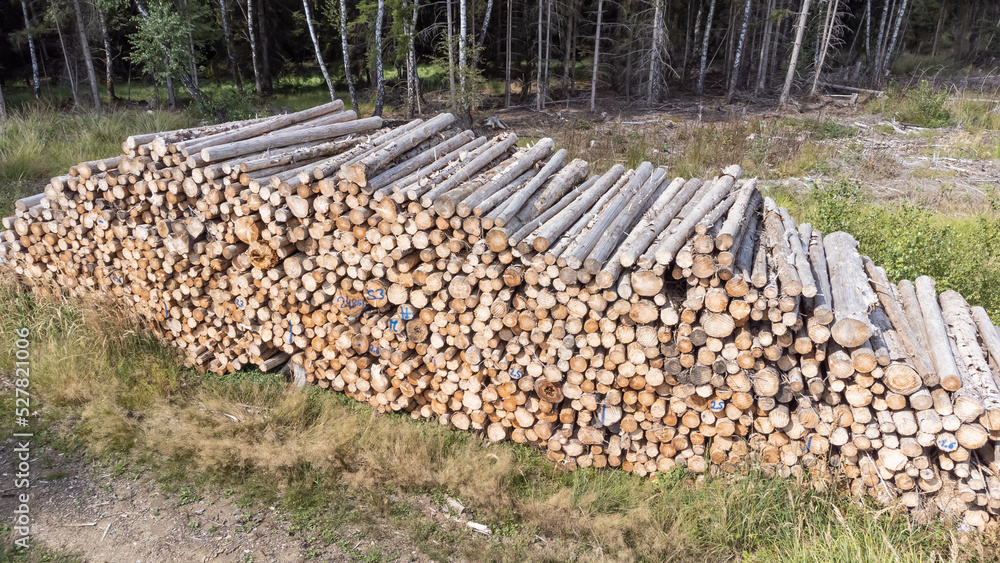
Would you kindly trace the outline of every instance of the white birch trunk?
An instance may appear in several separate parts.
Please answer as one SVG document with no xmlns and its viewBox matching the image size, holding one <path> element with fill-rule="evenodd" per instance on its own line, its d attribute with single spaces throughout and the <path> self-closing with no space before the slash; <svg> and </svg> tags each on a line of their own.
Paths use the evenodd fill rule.
<svg viewBox="0 0 1000 563">
<path fill-rule="evenodd" d="M 69 56 L 64 36 L 61 32 L 60 18 L 55 2 L 50 0 L 58 36 L 62 50 L 65 67 L 75 105 L 79 105 L 77 82 L 72 66 L 70 63 Z"/>
<path fill-rule="evenodd" d="M 732 71 L 729 87 L 726 99 L 727 103 L 731 100 L 735 92 L 739 76 L 739 70 L 747 32 L 751 9 L 752 0 L 746 0 L 745 5 L 740 34 L 736 46 Z"/>
<path fill-rule="evenodd" d="M 901 0 L 899 11 L 894 25 L 891 40 L 882 61 L 879 74 L 880 80 L 881 77 L 888 68 L 899 37 L 901 27 L 904 21 L 908 0 Z"/>
<path fill-rule="evenodd" d="M 450 92 L 452 111 L 456 111 L 457 105 L 455 86 L 454 57 L 452 26 L 452 17 L 451 0 L 446 0 L 447 24 L 448 61 L 449 67 L 449 78 Z"/>
<path fill-rule="evenodd" d="M 828 8 L 823 27 L 821 37 L 821 45 L 816 66 L 814 70 L 814 77 L 810 92 L 811 95 L 816 95 L 819 79 L 821 75 L 827 53 L 829 49 L 835 20 L 839 4 L 839 0 L 828 0 Z"/>
<path fill-rule="evenodd" d="M 263 90 L 257 50 L 256 39 L 254 27 L 254 17 L 253 6 L 256 0 L 247 0 L 247 7 L 248 35 L 251 48 L 252 64 L 255 82 L 255 91 L 258 98 L 263 95 Z"/>
<path fill-rule="evenodd" d="M 459 0 L 459 15 L 460 19 L 459 26 L 459 39 L 458 43 L 459 57 L 459 65 L 458 69 L 459 79 L 459 88 L 460 104 L 463 110 L 467 110 L 467 99 L 465 87 L 467 68 L 466 46 L 467 34 L 467 20 L 468 20 L 466 0 Z"/>
<path fill-rule="evenodd" d="M 603 4 L 603 0 L 598 0 L 598 5 L 597 24 L 595 34 L 593 70 L 591 90 L 590 109 L 591 112 L 595 111 L 596 93 L 596 88 L 598 80 L 599 61 Z"/>
<path fill-rule="evenodd" d="M 654 0 L 655 4 L 652 41 L 647 89 L 647 104 L 650 106 L 659 101 L 659 81 L 660 83 L 659 68 L 662 31 L 662 0 Z"/>
<path fill-rule="evenodd" d="M 480 35 L 478 42 L 479 46 L 484 43 L 487 30 L 490 21 L 493 3 L 493 0 L 487 0 L 486 12 L 485 13 L 484 20 L 482 24 Z"/>
<path fill-rule="evenodd" d="M 227 0 L 219 0 L 221 21 L 223 26 L 223 36 L 228 60 L 239 92 L 243 93 L 243 83 L 235 57 L 233 53 L 232 44 L 232 38 L 229 24 L 228 9 L 228 4 Z"/>
<path fill-rule="evenodd" d="M 542 42 L 543 12 L 543 0 L 538 0 L 538 14 L 537 41 L 538 47 L 536 69 L 536 80 L 537 84 L 536 93 L 536 110 L 539 111 L 543 108 L 542 73 L 542 62 L 543 46 Z"/>
<path fill-rule="evenodd" d="M 100 111 L 101 105 L 97 79 L 92 56 L 86 34 L 86 28 L 79 2 L 79 0 L 73 0 L 73 4 L 76 20 L 81 49 L 83 55 L 91 92 L 94 109 Z"/>
<path fill-rule="evenodd" d="M 890 10 L 890 0 L 885 0 L 879 26 L 879 30 L 875 46 L 876 50 L 875 55 L 874 67 L 872 67 L 873 72 L 877 74 L 881 66 L 882 55 L 883 51 L 884 37 L 886 26 L 887 17 Z"/>
<path fill-rule="evenodd" d="M 347 81 L 352 110 L 358 112 L 358 105 L 355 87 L 351 71 L 349 51 L 349 46 L 347 40 L 347 9 L 345 0 L 340 0 L 340 26 L 341 42 L 346 81 Z"/>
<path fill-rule="evenodd" d="M 779 106 L 783 106 L 787 104 L 792 83 L 794 78 L 797 61 L 800 52 L 806 25 L 811 0 L 803 0 L 802 8 L 796 30 L 796 35 L 792 53 L 790 59 L 785 81 L 779 101 Z"/>
<path fill-rule="evenodd" d="M 110 99 L 116 99 L 113 72 L 113 59 L 106 20 L 106 16 L 99 6 L 95 4 L 102 35 L 102 40 L 105 54 L 106 87 Z"/>
<path fill-rule="evenodd" d="M 510 108 L 511 92 L 511 70 L 512 52 L 511 48 L 512 34 L 512 4 L 513 0 L 507 0 L 507 20 L 506 51 L 505 84 L 505 107 Z"/>
<path fill-rule="evenodd" d="M 303 0 L 303 5 L 307 27 L 313 44 L 315 53 L 319 67 L 326 83 L 332 100 L 336 100 L 336 96 L 333 84 L 325 64 L 323 60 L 319 43 L 311 17 L 311 13 L 309 5 L 309 0 Z"/>
<path fill-rule="evenodd" d="M 26 1 L 21 0 L 21 4 L 24 18 L 25 27 L 28 38 L 29 49 L 32 67 L 33 90 L 33 94 L 36 99 L 40 98 L 40 80 L 39 65 L 33 33 L 28 15 Z"/>
<path fill-rule="evenodd" d="M 377 95 L 374 116 L 381 117 L 383 111 L 385 95 L 384 73 L 382 55 L 382 33 L 385 5 L 384 0 L 378 0 L 377 7 L 375 29 L 375 52 L 376 77 Z"/>
<path fill-rule="evenodd" d="M 705 24 L 700 61 L 700 67 L 696 90 L 696 95 L 703 95 L 705 77 L 707 66 L 707 55 L 710 39 L 711 26 L 715 8 L 716 0 L 711 0 L 710 2 L 707 20 Z"/>
<path fill-rule="evenodd" d="M 552 0 L 546 0 L 547 8 L 545 43 L 545 58 L 542 100 L 543 108 L 547 100 L 547 90 L 549 83 L 549 68 L 551 43 L 550 39 L 551 33 L 551 22 Z"/>
<path fill-rule="evenodd" d="M 770 17 L 774 9 L 774 0 L 769 0 L 765 16 L 767 20 L 765 26 L 762 44 L 760 54 L 760 61 L 758 67 L 757 83 L 755 90 L 755 96 L 766 90 L 768 72 L 770 56 L 770 48 L 773 30 L 773 22 Z"/>
</svg>

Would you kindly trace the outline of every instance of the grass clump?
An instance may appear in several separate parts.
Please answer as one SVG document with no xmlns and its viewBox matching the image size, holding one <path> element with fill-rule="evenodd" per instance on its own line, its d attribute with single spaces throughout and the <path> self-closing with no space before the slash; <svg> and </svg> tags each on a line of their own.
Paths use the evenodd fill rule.
<svg viewBox="0 0 1000 563">
<path fill-rule="evenodd" d="M 907 201 L 881 203 L 858 183 L 842 179 L 820 187 L 810 196 L 813 202 L 806 217 L 822 232 L 844 231 L 853 235 L 860 243 L 860 251 L 885 268 L 890 279 L 894 281 L 928 275 L 935 279 L 939 292 L 950 289 L 958 291 L 972 304 L 983 306 L 995 321 L 1000 321 L 1000 227 L 994 210 L 973 216 L 953 217 L 931 212 L 923 206 Z"/>
<path fill-rule="evenodd" d="M 927 80 L 922 80 L 918 88 L 891 88 L 888 96 L 879 99 L 874 102 L 874 109 L 887 118 L 923 127 L 935 128 L 951 126 L 955 124 L 955 118 L 948 106 L 948 91 L 936 91 Z"/>
</svg>

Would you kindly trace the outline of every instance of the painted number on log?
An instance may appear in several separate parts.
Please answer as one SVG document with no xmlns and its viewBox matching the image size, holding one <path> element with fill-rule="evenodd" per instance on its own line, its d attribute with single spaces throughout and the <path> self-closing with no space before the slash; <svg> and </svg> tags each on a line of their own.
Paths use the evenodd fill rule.
<svg viewBox="0 0 1000 563">
<path fill-rule="evenodd" d="M 364 293 L 364 298 L 368 305 L 377 308 L 381 307 L 387 304 L 387 297 L 384 288 L 380 287 L 381 284 L 375 282 L 366 287 Z"/>
<path fill-rule="evenodd" d="M 513 368 L 510 372 L 510 376 L 511 378 L 516 380 L 520 379 L 523 375 L 523 371 L 521 369 L 517 368 Z"/>
<path fill-rule="evenodd" d="M 938 439 L 937 444 L 940 450 L 947 452 L 952 452 L 957 450 L 958 446 L 957 442 L 954 438 L 947 436 Z"/>
<path fill-rule="evenodd" d="M 725 407 L 725 401 L 718 399 L 709 402 L 709 406 L 710 410 L 714 412 L 718 412 L 722 411 Z"/>
<path fill-rule="evenodd" d="M 413 307 L 407 304 L 400 305 L 399 312 L 402 320 L 407 321 L 413 319 L 414 315 L 414 311 Z"/>
<path fill-rule="evenodd" d="M 336 306 L 342 311 L 347 314 L 356 314 L 362 311 L 365 305 L 365 303 L 361 296 L 357 294 L 352 295 L 347 293 L 338 293 L 335 297 L 334 301 Z"/>
</svg>

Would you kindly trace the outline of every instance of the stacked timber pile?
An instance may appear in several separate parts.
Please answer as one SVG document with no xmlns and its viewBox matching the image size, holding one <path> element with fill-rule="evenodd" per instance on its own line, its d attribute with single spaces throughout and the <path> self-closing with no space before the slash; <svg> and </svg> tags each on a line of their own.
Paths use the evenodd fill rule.
<svg viewBox="0 0 1000 563">
<path fill-rule="evenodd" d="M 1000 463 L 995 453 L 1000 422 L 1000 336 L 983 309 L 971 307 L 954 291 L 937 295 L 929 277 L 892 284 L 844 232 L 825 235 L 794 220 L 732 166 L 710 180 L 674 178 L 648 162 L 628 171 L 620 164 L 597 176 L 547 138 L 522 148 L 512 132 L 490 138 L 455 129 L 449 114 L 385 129 L 378 118 L 359 119 L 337 102 L 298 113 L 224 125 L 131 137 L 118 157 L 79 165 L 49 183 L 42 194 L 21 201 L 0 235 L 0 258 L 29 283 L 58 286 L 70 294 L 110 292 L 138 311 L 195 366 L 222 373 L 254 364 L 267 371 L 289 362 L 307 380 L 368 403 L 380 411 L 398 411 L 485 433 L 491 439 L 535 443 L 566 468 L 612 466 L 646 476 L 680 465 L 694 471 L 738 471 L 755 462 L 780 475 L 843 473 L 855 491 L 912 507 L 934 504 L 981 528 L 1000 507 Z"/>
</svg>

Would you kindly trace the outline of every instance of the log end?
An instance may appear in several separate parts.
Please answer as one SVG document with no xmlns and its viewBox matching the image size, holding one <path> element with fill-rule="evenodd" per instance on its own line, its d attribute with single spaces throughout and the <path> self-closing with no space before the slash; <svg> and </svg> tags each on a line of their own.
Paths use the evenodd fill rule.
<svg viewBox="0 0 1000 563">
<path fill-rule="evenodd" d="M 861 345 L 870 338 L 872 333 L 870 326 L 866 323 L 856 319 L 850 318 L 845 318 L 836 322 L 832 328 L 831 334 L 834 341 L 846 348 L 854 348 Z"/>
</svg>

